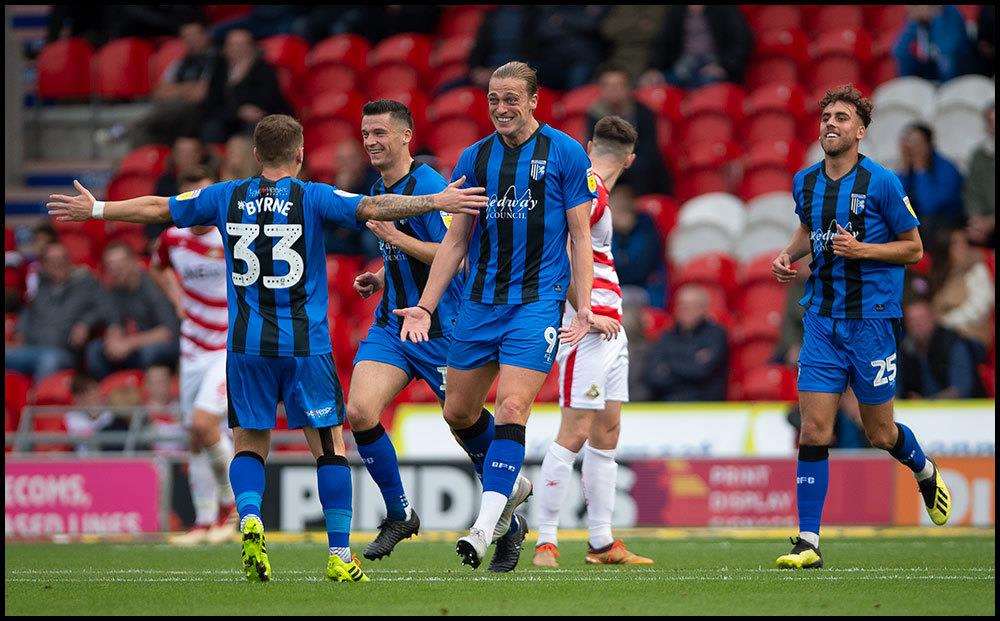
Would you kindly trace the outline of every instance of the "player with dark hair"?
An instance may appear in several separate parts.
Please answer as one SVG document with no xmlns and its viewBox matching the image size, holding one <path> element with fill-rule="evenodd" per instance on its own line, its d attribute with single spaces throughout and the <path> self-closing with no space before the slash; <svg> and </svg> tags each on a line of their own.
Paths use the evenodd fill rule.
<svg viewBox="0 0 1000 621">
<path fill-rule="evenodd" d="M 572 263 L 576 295 L 576 314 L 561 334 L 569 346 L 581 340 L 592 327 L 591 294 L 594 267 L 587 222 L 597 183 L 584 150 L 573 138 L 533 118 L 539 99 L 536 73 L 526 63 L 513 61 L 500 67 L 492 74 L 487 95 L 490 117 L 497 131 L 464 150 L 452 176 L 487 188 L 489 207 L 476 219 L 463 215 L 456 216 L 437 252 L 423 293 L 417 304 L 394 312 L 404 318 L 401 337 L 418 343 L 428 340 L 438 305 L 467 254 L 470 268 L 449 351 L 444 417 L 475 461 L 482 464 L 484 489 L 480 511 L 469 535 L 458 540 L 457 551 L 465 564 L 478 567 L 492 541 L 498 541 L 490 570 L 511 572 L 516 566 L 527 528 L 526 520 L 513 512 L 531 493 L 531 483 L 520 474 L 525 452 L 525 427 L 532 403 L 554 362 Z M 495 429 L 483 412 L 483 404 L 495 379 L 499 378 Z"/>
<path fill-rule="evenodd" d="M 254 154 L 262 167 L 261 175 L 219 183 L 171 198 L 148 196 L 123 201 L 99 202 L 77 181 L 78 196 L 51 195 L 48 212 L 59 221 L 101 219 L 141 223 L 172 223 L 180 228 L 215 224 L 223 235 L 227 263 L 228 331 L 227 377 L 229 422 L 234 431 L 236 453 L 229 472 L 240 518 L 244 570 L 249 580 L 268 581 L 272 573 L 265 546 L 261 507 L 271 429 L 275 427 L 277 402 L 283 400 L 290 428 L 302 428 L 316 461 L 319 496 L 326 520 L 329 548 L 327 579 L 342 581 L 368 581 L 349 548 L 352 484 L 341 429 L 345 414 L 342 394 L 332 358 L 327 313 L 328 298 L 322 227 L 324 220 L 355 228 L 368 219 L 396 220 L 438 210 L 476 215 L 486 203 L 482 188 L 459 189 L 465 179 L 459 179 L 437 194 L 416 197 L 392 195 L 369 197 L 348 193 L 326 184 L 303 182 L 296 179 L 304 160 L 302 126 L 287 115 L 270 115 L 258 122 L 253 135 Z"/>
<path fill-rule="evenodd" d="M 942 526 L 951 513 L 950 493 L 938 469 L 925 455 L 910 428 L 894 422 L 893 409 L 897 371 L 896 360 L 905 266 L 919 261 L 923 252 L 917 218 L 896 174 L 858 152 L 872 117 L 872 104 L 852 86 L 842 86 L 828 91 L 820 102 L 820 142 L 825 154 L 824 160 L 797 173 L 792 184 L 796 210 L 801 223 L 787 247 L 773 260 L 772 271 L 778 282 L 789 283 L 798 273 L 793 264 L 811 253 L 810 277 L 800 304 L 805 308 L 803 345 L 800 352 L 798 385 L 801 422 L 796 480 L 799 532 L 791 552 L 776 559 L 779 568 L 817 568 L 823 565 L 819 547 L 820 522 L 829 479 L 828 451 L 840 398 L 849 386 L 859 401 L 862 426 L 871 445 L 885 450 L 913 472 L 932 522 Z"/>
<path fill-rule="evenodd" d="M 382 290 L 382 298 L 375 314 L 375 321 L 358 350 L 354 363 L 347 412 L 358 451 L 367 469 L 379 488 L 386 505 L 386 517 L 380 525 L 378 535 L 363 551 L 367 559 L 378 559 L 389 555 L 397 543 L 417 533 L 420 523 L 407 498 L 400 475 L 396 452 L 380 421 L 381 414 L 412 379 L 419 378 L 426 383 L 443 404 L 445 396 L 445 377 L 448 349 L 455 316 L 460 305 L 464 279 L 462 275 L 453 278 L 434 313 L 428 341 L 416 343 L 401 340 L 399 336 L 402 320 L 392 312 L 416 304 L 427 281 L 431 265 L 451 221 L 451 215 L 434 211 L 392 222 L 370 221 L 366 225 L 378 238 L 384 267 L 376 273 L 365 272 L 355 279 L 354 288 L 364 298 Z M 428 165 L 416 162 L 410 154 L 409 146 L 413 133 L 413 122 L 409 108 L 397 101 L 383 99 L 365 103 L 361 125 L 363 142 L 372 164 L 382 175 L 370 190 L 373 195 L 389 193 L 412 195 L 433 194 L 447 186 L 447 181 Z M 482 416 L 492 419 L 487 410 Z"/>
<path fill-rule="evenodd" d="M 533 562 L 536 566 L 558 567 L 557 531 L 559 515 L 566 498 L 567 486 L 576 456 L 583 450 L 583 484 L 589 534 L 589 549 L 585 559 L 589 564 L 652 564 L 653 560 L 631 553 L 621 541 L 613 539 L 611 525 L 616 491 L 617 467 L 614 454 L 618 443 L 622 403 L 628 401 L 629 358 L 627 337 L 620 324 L 622 317 L 622 294 L 611 250 L 613 231 L 609 193 L 623 173 L 635 160 L 634 150 L 638 135 L 634 127 L 619 116 L 605 116 L 597 122 L 588 149 L 593 172 L 597 179 L 597 197 L 592 203 L 589 220 L 592 244 L 594 278 L 591 300 L 595 326 L 577 345 L 562 343 L 559 348 L 561 423 L 555 441 L 550 444 L 538 475 L 539 535 Z M 570 322 L 575 311 L 568 305 L 562 321 Z M 574 299 L 574 284 L 571 279 L 568 299 Z"/>
</svg>

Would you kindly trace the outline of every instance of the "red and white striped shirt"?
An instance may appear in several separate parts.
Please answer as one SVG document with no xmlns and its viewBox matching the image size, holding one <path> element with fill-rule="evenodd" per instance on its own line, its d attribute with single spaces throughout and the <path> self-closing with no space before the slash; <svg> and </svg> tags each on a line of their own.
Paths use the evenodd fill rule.
<svg viewBox="0 0 1000 621">
<path fill-rule="evenodd" d="M 184 356 L 199 356 L 211 354 L 226 349 L 228 328 L 227 281 L 228 273 L 221 234 L 214 228 L 204 235 L 196 235 L 191 230 L 172 227 L 161 235 L 156 253 L 153 258 L 153 264 L 172 268 L 177 275 L 182 297 L 182 304 L 186 317 L 181 326 L 181 351 Z"/>
<path fill-rule="evenodd" d="M 609 201 L 609 192 L 601 178 L 595 174 L 597 181 L 597 198 L 592 201 L 590 224 L 593 248 L 594 276 L 591 303 L 594 314 L 606 316 L 621 321 L 622 317 L 622 293 L 615 267 L 611 248 L 612 244 L 613 231 L 611 207 Z M 567 318 L 570 318 L 575 311 L 570 312 L 571 304 L 567 304 Z"/>
</svg>

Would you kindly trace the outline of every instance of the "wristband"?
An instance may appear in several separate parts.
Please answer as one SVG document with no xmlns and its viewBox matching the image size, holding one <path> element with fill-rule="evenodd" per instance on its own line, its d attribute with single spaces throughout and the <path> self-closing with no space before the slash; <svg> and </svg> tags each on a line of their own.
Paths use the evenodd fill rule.
<svg viewBox="0 0 1000 621">
<path fill-rule="evenodd" d="M 92 211 L 91 217 L 98 220 L 104 219 L 105 201 L 95 201 Z"/>
<path fill-rule="evenodd" d="M 428 314 L 429 318 L 433 316 L 433 313 L 429 310 L 423 306 L 419 305 L 415 307 L 419 308 Z"/>
</svg>

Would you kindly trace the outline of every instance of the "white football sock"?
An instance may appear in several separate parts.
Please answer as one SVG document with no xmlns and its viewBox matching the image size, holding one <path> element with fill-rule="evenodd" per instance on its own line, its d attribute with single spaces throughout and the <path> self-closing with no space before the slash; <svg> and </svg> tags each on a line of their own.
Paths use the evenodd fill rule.
<svg viewBox="0 0 1000 621">
<path fill-rule="evenodd" d="M 605 548 L 613 543 L 611 525 L 616 495 L 615 491 L 618 465 L 615 460 L 615 451 L 595 449 L 588 444 L 584 448 L 582 471 L 584 496 L 587 504 L 587 518 L 590 546 L 594 549 Z"/>
<path fill-rule="evenodd" d="M 819 535 L 816 533 L 803 531 L 799 533 L 799 538 L 808 543 L 812 545 L 818 549 L 819 545 Z"/>
<path fill-rule="evenodd" d="M 235 500 L 229 477 L 229 467 L 234 455 L 234 448 L 231 438 L 223 431 L 218 442 L 210 447 L 206 447 L 203 452 L 208 456 L 216 485 L 218 502 L 224 504 L 233 504 Z"/>
<path fill-rule="evenodd" d="M 352 555 L 350 547 L 329 547 L 329 554 L 338 556 L 340 559 L 346 563 L 352 562 Z"/>
<path fill-rule="evenodd" d="M 195 525 L 200 526 L 209 526 L 216 520 L 218 511 L 218 502 L 216 482 L 208 454 L 204 450 L 197 453 L 191 454 L 189 460 L 188 476 L 192 500 L 195 511 Z"/>
<path fill-rule="evenodd" d="M 539 516 L 538 531 L 538 546 L 547 542 L 557 546 L 557 530 L 560 511 L 568 493 L 567 488 L 577 454 L 552 441 L 544 458 L 534 487 Z"/>
<path fill-rule="evenodd" d="M 929 459 L 925 459 L 925 465 L 923 469 L 919 472 L 915 473 L 915 477 L 918 482 L 923 481 L 932 477 L 934 473 L 934 465 Z"/>
<path fill-rule="evenodd" d="M 487 491 L 482 493 L 481 508 L 479 514 L 472 528 L 477 529 L 487 534 L 487 543 L 492 536 L 501 515 L 508 501 L 508 497 L 498 492 L 491 491 Z"/>
</svg>

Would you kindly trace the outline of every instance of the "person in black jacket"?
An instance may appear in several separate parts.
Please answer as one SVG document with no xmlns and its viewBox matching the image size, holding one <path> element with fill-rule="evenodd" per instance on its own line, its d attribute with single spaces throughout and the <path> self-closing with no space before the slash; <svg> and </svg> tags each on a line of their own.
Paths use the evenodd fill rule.
<svg viewBox="0 0 1000 621">
<path fill-rule="evenodd" d="M 725 401 L 728 372 L 728 346 L 726 331 L 708 318 L 709 294 L 700 286 L 688 285 L 679 290 L 675 311 L 676 326 L 664 334 L 648 351 L 646 364 L 645 381 L 651 392 L 652 400 L 677 401 Z"/>
<path fill-rule="evenodd" d="M 623 67 L 608 65 L 599 70 L 597 80 L 601 90 L 601 98 L 588 110 L 587 137 L 589 141 L 597 121 L 607 115 L 617 115 L 630 122 L 638 131 L 638 141 L 635 146 L 636 159 L 632 166 L 625 170 L 619 182 L 628 185 L 639 195 L 654 193 L 672 194 L 673 186 L 672 179 L 665 165 L 657 143 L 657 120 L 654 112 L 633 97 L 633 86 L 629 73 Z"/>
<path fill-rule="evenodd" d="M 667 15 L 659 36 L 654 44 L 650 68 L 641 79 L 641 85 L 655 84 L 665 81 L 683 88 L 695 88 L 711 83 L 723 81 L 741 83 L 753 46 L 753 36 L 746 19 L 738 7 L 722 5 L 679 5 L 671 8 Z"/>
<path fill-rule="evenodd" d="M 231 136 L 242 131 L 248 132 L 267 114 L 292 113 L 281 92 L 276 72 L 262 57 L 250 32 L 242 29 L 228 31 L 223 50 L 223 59 L 216 71 L 212 74 L 206 105 L 203 138 L 210 143 L 223 143 Z"/>
<path fill-rule="evenodd" d="M 905 312 L 906 335 L 899 349 L 897 394 L 903 398 L 946 399 L 962 399 L 982 397 L 985 393 L 978 371 L 977 365 L 981 362 L 983 352 L 974 344 L 939 324 L 929 303 L 922 299 L 916 299 L 907 305 Z"/>
</svg>

